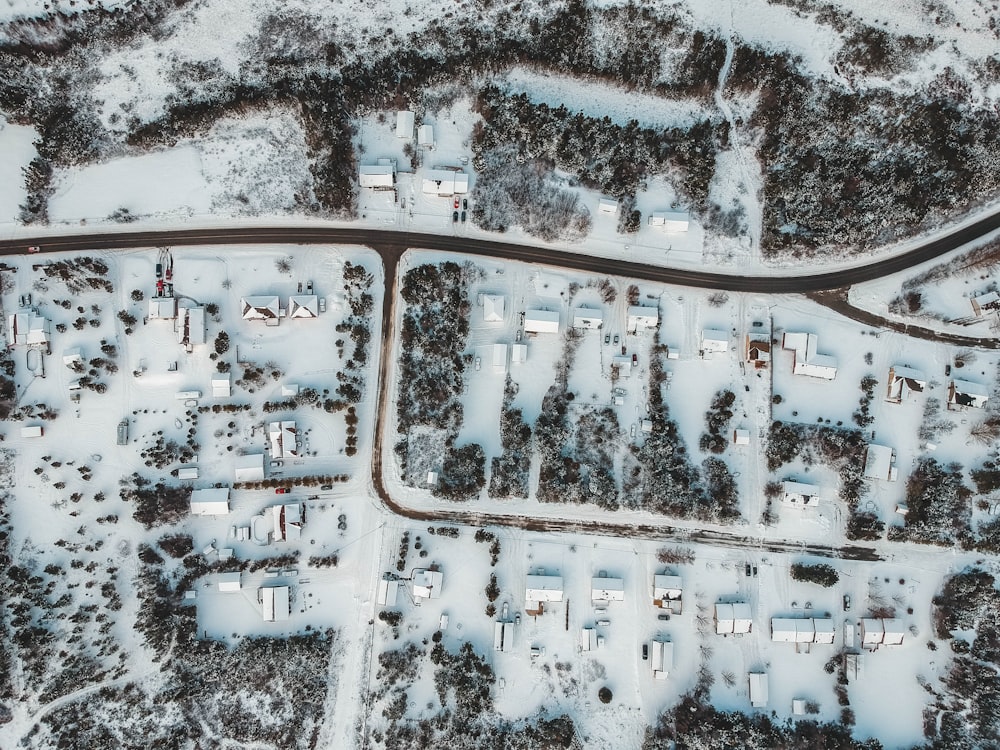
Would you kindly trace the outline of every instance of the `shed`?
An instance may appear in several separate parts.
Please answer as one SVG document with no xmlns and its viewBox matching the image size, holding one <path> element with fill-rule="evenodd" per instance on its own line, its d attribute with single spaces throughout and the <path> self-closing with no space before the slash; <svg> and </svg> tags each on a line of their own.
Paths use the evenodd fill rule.
<svg viewBox="0 0 1000 750">
<path fill-rule="evenodd" d="M 750 434 L 749 430 L 738 428 L 733 431 L 733 442 L 737 445 L 750 445 Z"/>
<path fill-rule="evenodd" d="M 38 425 L 33 425 L 29 426 L 21 426 L 20 435 L 23 438 L 38 438 L 43 436 L 44 430 L 42 426 Z"/>
<path fill-rule="evenodd" d="M 224 515 L 229 513 L 229 501 L 230 489 L 225 488 L 214 488 L 196 489 L 191 493 L 190 502 L 190 511 L 192 515 Z"/>
<path fill-rule="evenodd" d="M 505 297 L 501 295 L 491 294 L 487 294 L 483 296 L 483 314 L 484 322 L 493 323 L 502 323 L 504 319 L 505 307 Z"/>
<path fill-rule="evenodd" d="M 507 344 L 492 344 L 491 350 L 492 360 L 492 367 L 494 372 L 501 373 L 506 372 L 507 366 Z"/>
<path fill-rule="evenodd" d="M 527 346 L 523 344 L 512 344 L 511 360 L 512 364 L 522 364 L 526 362 L 527 358 Z"/>
<path fill-rule="evenodd" d="M 255 454 L 248 454 L 237 456 L 235 463 L 235 481 L 244 482 L 260 481 L 264 479 L 264 456 L 262 452 Z"/>
<path fill-rule="evenodd" d="M 592 579 L 592 601 L 599 602 L 624 601 L 624 583 L 622 578 L 596 577 Z"/>
<path fill-rule="evenodd" d="M 414 135 L 415 113 L 408 110 L 397 111 L 396 126 L 396 137 L 404 139 L 412 139 Z"/>
<path fill-rule="evenodd" d="M 433 127 L 428 124 L 423 124 L 418 127 L 417 134 L 418 145 L 424 147 L 430 148 L 435 145 Z"/>
<path fill-rule="evenodd" d="M 581 649 L 585 652 L 596 649 L 596 630 L 592 627 L 584 627 L 581 631 Z"/>
<path fill-rule="evenodd" d="M 241 590 L 241 573 L 237 571 L 220 574 L 218 578 L 218 590 L 221 592 L 237 592 Z"/>
<path fill-rule="evenodd" d="M 652 672 L 655 679 L 666 680 L 673 669 L 674 654 L 673 649 L 673 642 L 655 639 L 650 642 L 650 660 Z"/>
<path fill-rule="evenodd" d="M 603 197 L 599 199 L 598 208 L 600 213 L 615 214 L 618 212 L 619 205 L 617 200 Z"/>
<path fill-rule="evenodd" d="M 649 220 L 649 225 L 663 230 L 669 232 L 687 232 L 689 228 L 690 218 L 688 212 L 670 211 L 656 211 L 651 213 Z"/>
<path fill-rule="evenodd" d="M 383 580 L 379 580 L 377 595 L 377 602 L 378 606 L 386 606 L 391 607 L 396 606 L 398 597 L 399 581 L 395 580 Z"/>
<path fill-rule="evenodd" d="M 193 480 L 199 478 L 199 469 L 195 466 L 188 467 L 179 467 L 177 477 L 181 480 Z"/>
<path fill-rule="evenodd" d="M 213 398 L 229 398 L 231 395 L 231 373 L 214 374 L 211 379 L 212 395 Z"/>
<path fill-rule="evenodd" d="M 702 334 L 701 349 L 706 353 L 723 353 L 727 351 L 729 346 L 729 339 L 728 334 L 723 331 L 712 329 L 705 329 Z"/>
<path fill-rule="evenodd" d="M 287 621 L 290 616 L 290 591 L 288 586 L 278 586 L 259 589 L 259 598 L 262 604 L 263 619 L 268 622 Z"/>
<path fill-rule="evenodd" d="M 425 569 L 419 569 L 414 571 L 412 582 L 412 592 L 415 599 L 433 599 L 440 598 L 443 581 L 443 575 L 440 571 Z"/>
<path fill-rule="evenodd" d="M 600 329 L 603 324 L 603 310 L 597 309 L 580 307 L 574 311 L 573 323 L 573 327 L 577 329 Z"/>
<path fill-rule="evenodd" d="M 524 331 L 527 333 L 558 333 L 559 329 L 559 313 L 554 311 L 535 309 L 526 310 L 524 320 Z"/>
<path fill-rule="evenodd" d="M 626 330 L 630 333 L 636 333 L 641 329 L 655 329 L 659 323 L 659 311 L 658 307 L 629 306 L 627 310 Z"/>
<path fill-rule="evenodd" d="M 766 707 L 768 700 L 768 675 L 765 673 L 749 673 L 749 687 L 751 706 L 758 708 Z"/>
<path fill-rule="evenodd" d="M 890 447 L 874 444 L 868 444 L 863 474 L 865 478 L 872 479 L 894 481 L 896 477 L 893 465 L 893 451 Z"/>
</svg>

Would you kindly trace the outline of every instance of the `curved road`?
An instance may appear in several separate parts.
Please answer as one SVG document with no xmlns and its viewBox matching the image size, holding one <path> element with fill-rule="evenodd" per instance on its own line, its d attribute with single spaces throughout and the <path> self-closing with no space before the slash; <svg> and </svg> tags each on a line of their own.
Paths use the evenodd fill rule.
<svg viewBox="0 0 1000 750">
<path fill-rule="evenodd" d="M 663 524 L 639 524 L 548 519 L 469 511 L 426 511 L 405 507 L 393 500 L 384 486 L 382 461 L 390 367 L 389 359 L 394 326 L 394 306 L 397 265 L 403 253 L 412 247 L 561 267 L 589 273 L 614 275 L 670 284 L 750 293 L 812 293 L 837 289 L 889 275 L 931 260 L 1000 228 L 1000 211 L 972 224 L 898 255 L 843 270 L 793 276 L 752 276 L 666 268 L 660 266 L 578 254 L 555 249 L 481 239 L 362 228 L 320 228 L 275 227 L 119 232 L 108 232 L 0 241 L 0 255 L 24 254 L 29 245 L 40 245 L 43 252 L 79 251 L 170 246 L 260 244 L 354 244 L 370 247 L 380 254 L 384 263 L 386 285 L 383 308 L 382 344 L 372 467 L 373 485 L 382 503 L 392 512 L 416 520 L 432 520 L 474 525 L 515 526 L 526 530 L 632 536 L 639 538 L 710 543 L 722 546 L 805 553 L 862 560 L 881 560 L 872 548 L 860 546 L 833 547 L 782 541 L 765 541 L 735 533 L 679 528 Z"/>
</svg>

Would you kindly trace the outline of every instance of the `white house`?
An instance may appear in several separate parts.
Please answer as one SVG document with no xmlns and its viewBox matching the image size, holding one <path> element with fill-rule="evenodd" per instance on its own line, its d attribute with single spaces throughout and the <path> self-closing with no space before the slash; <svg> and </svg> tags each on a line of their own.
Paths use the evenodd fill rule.
<svg viewBox="0 0 1000 750">
<path fill-rule="evenodd" d="M 813 618 L 813 622 L 815 633 L 815 643 L 830 645 L 834 643 L 834 639 L 835 633 L 833 620 L 830 618 Z"/>
<path fill-rule="evenodd" d="M 715 610 L 716 630 L 717 634 L 743 634 L 751 632 L 752 626 L 752 618 L 750 604 L 739 602 L 737 603 L 716 603 Z"/>
<path fill-rule="evenodd" d="M 301 539 L 301 532 L 303 524 L 303 507 L 299 504 L 282 504 L 270 506 L 264 510 L 262 514 L 271 523 L 270 536 L 275 541 L 297 541 Z"/>
<path fill-rule="evenodd" d="M 419 569 L 414 571 L 412 579 L 412 593 L 415 600 L 430 599 L 440 598 L 443 584 L 443 573 L 437 570 Z"/>
<path fill-rule="evenodd" d="M 206 488 L 193 490 L 190 499 L 190 511 L 192 515 L 225 515 L 229 513 L 229 498 L 230 492 L 229 488 Z"/>
<path fill-rule="evenodd" d="M 272 459 L 280 459 L 298 455 L 297 442 L 297 431 L 295 421 L 268 422 L 268 436 Z"/>
<path fill-rule="evenodd" d="M 234 469 L 236 482 L 245 482 L 260 481 L 264 479 L 264 456 L 262 452 L 258 454 L 248 454 L 237 456 Z"/>
<path fill-rule="evenodd" d="M 888 377 L 887 400 L 897 404 L 913 398 L 915 394 L 922 394 L 926 386 L 926 381 L 922 373 L 909 367 L 895 365 L 889 368 Z"/>
<path fill-rule="evenodd" d="M 502 323 L 504 320 L 505 306 L 505 297 L 501 295 L 491 294 L 485 294 L 483 297 L 483 316 L 484 322 L 493 323 Z"/>
<path fill-rule="evenodd" d="M 262 605 L 262 614 L 265 622 L 287 621 L 290 616 L 290 591 L 288 586 L 279 586 L 258 589 L 258 598 Z"/>
<path fill-rule="evenodd" d="M 288 314 L 288 318 L 299 318 L 308 319 L 317 318 L 319 314 L 318 295 L 294 295 L 289 297 Z"/>
<path fill-rule="evenodd" d="M 828 355 L 817 354 L 818 335 L 799 332 L 790 332 L 783 335 L 782 348 L 794 352 L 793 374 L 814 377 L 829 380 L 835 379 L 837 371 L 837 364 L 836 359 Z"/>
<path fill-rule="evenodd" d="M 948 408 L 984 408 L 989 398 L 989 393 L 986 387 L 980 384 L 961 380 L 952 380 L 949 386 L 948 393 Z"/>
<path fill-rule="evenodd" d="M 435 145 L 433 127 L 428 124 L 423 124 L 418 127 L 417 136 L 418 145 L 422 147 L 431 148 Z"/>
<path fill-rule="evenodd" d="M 880 645 L 902 645 L 905 635 L 905 628 L 902 620 L 894 618 L 877 619 L 873 618 L 863 618 L 861 623 L 862 646 L 874 648 Z"/>
<path fill-rule="evenodd" d="M 492 356 L 492 367 L 494 372 L 501 373 L 506 372 L 507 366 L 507 344 L 492 344 L 491 350 Z"/>
<path fill-rule="evenodd" d="M 64 350 L 63 355 L 63 364 L 69 367 L 78 362 L 83 362 L 81 347 L 74 347 Z"/>
<path fill-rule="evenodd" d="M 768 702 L 768 675 L 765 673 L 749 673 L 749 689 L 751 705 L 756 708 L 766 707 Z"/>
<path fill-rule="evenodd" d="M 179 308 L 176 326 L 176 330 L 178 342 L 183 345 L 204 345 L 206 341 L 206 321 L 205 308 L 203 306 Z"/>
<path fill-rule="evenodd" d="M 526 310 L 524 320 L 524 331 L 527 333 L 558 333 L 559 329 L 559 313 L 554 311 L 535 309 Z"/>
<path fill-rule="evenodd" d="M 524 344 L 512 344 L 511 359 L 512 364 L 522 364 L 526 362 L 527 358 L 527 346 Z"/>
<path fill-rule="evenodd" d="M 830 644 L 834 643 L 834 628 L 832 618 L 772 618 L 771 625 L 771 638 L 772 642 Z"/>
<path fill-rule="evenodd" d="M 241 574 L 238 570 L 233 572 L 225 573 L 220 574 L 218 578 L 218 590 L 221 592 L 237 592 L 241 590 Z"/>
<path fill-rule="evenodd" d="M 161 319 L 176 319 L 178 310 L 177 299 L 173 297 L 154 297 L 149 300 L 147 317 L 151 320 Z"/>
<path fill-rule="evenodd" d="M 747 334 L 745 342 L 745 358 L 747 363 L 753 364 L 756 369 L 762 369 L 768 366 L 771 359 L 771 344 L 769 336 L 765 334 Z"/>
<path fill-rule="evenodd" d="M 974 312 L 977 317 L 981 317 L 990 312 L 1000 310 L 1000 295 L 996 291 L 992 291 L 972 298 L 971 303 Z"/>
<path fill-rule="evenodd" d="M 655 307 L 629 306 L 627 310 L 627 321 L 626 330 L 630 333 L 636 333 L 641 329 L 656 329 L 659 323 L 659 309 Z"/>
<path fill-rule="evenodd" d="M 363 188 L 382 189 L 391 188 L 395 185 L 396 175 L 396 167 L 392 164 L 379 164 L 377 165 L 363 165 L 359 167 L 359 185 Z"/>
<path fill-rule="evenodd" d="M 896 468 L 893 464 L 894 456 L 893 448 L 875 444 L 868 444 L 863 474 L 865 478 L 892 481 L 896 481 L 898 473 Z"/>
<path fill-rule="evenodd" d="M 702 351 L 706 354 L 717 353 L 723 353 L 727 351 L 729 347 L 729 337 L 725 332 L 713 329 L 705 329 L 702 334 L 701 347 Z"/>
<path fill-rule="evenodd" d="M 460 171 L 447 169 L 430 169 L 423 172 L 422 185 L 422 192 L 426 194 L 444 196 L 449 196 L 469 193 L 469 183 L 468 174 Z"/>
<path fill-rule="evenodd" d="M 592 602 L 609 602 L 613 601 L 620 602 L 624 601 L 624 583 L 622 578 L 594 577 L 592 580 Z"/>
<path fill-rule="evenodd" d="M 792 481 L 786 481 L 782 483 L 782 503 L 790 509 L 805 510 L 818 508 L 820 488 L 814 485 Z"/>
<path fill-rule="evenodd" d="M 675 614 L 680 614 L 682 610 L 682 580 L 678 575 L 654 575 L 653 588 L 653 606 L 668 610 Z"/>
<path fill-rule="evenodd" d="M 392 580 L 379 580 L 377 595 L 377 602 L 378 606 L 386 606 L 391 607 L 396 606 L 398 598 L 398 593 L 400 585 L 400 581 Z"/>
<path fill-rule="evenodd" d="M 689 228 L 690 218 L 688 212 L 668 211 L 656 211 L 651 213 L 649 220 L 648 225 L 659 228 L 667 232 L 687 232 Z"/>
<path fill-rule="evenodd" d="M 212 394 L 213 398 L 229 398 L 231 395 L 231 373 L 222 373 L 213 375 L 211 380 Z"/>
<path fill-rule="evenodd" d="M 25 309 L 8 316 L 8 343 L 11 348 L 17 345 L 33 347 L 47 346 L 51 336 L 51 321 L 39 315 L 35 310 Z"/>
<path fill-rule="evenodd" d="M 603 324 L 603 311 L 599 309 L 587 308 L 580 307 L 574 310 L 573 327 L 577 329 L 600 329 Z"/>
<path fill-rule="evenodd" d="M 612 367 L 617 369 L 619 377 L 624 378 L 630 377 L 633 364 L 632 358 L 624 355 L 614 355 L 612 358 Z"/>
<path fill-rule="evenodd" d="M 262 321 L 269 325 L 278 325 L 280 313 L 279 299 L 277 295 L 258 295 L 241 298 L 241 314 L 243 319 L 249 321 Z"/>
<path fill-rule="evenodd" d="M 650 642 L 650 665 L 655 679 L 666 680 L 673 668 L 674 655 L 672 642 L 655 639 Z"/>
<path fill-rule="evenodd" d="M 600 213 L 617 214 L 619 205 L 617 200 L 601 197 L 599 200 L 598 209 Z"/>
<path fill-rule="evenodd" d="M 396 137 L 404 139 L 412 139 L 414 135 L 415 113 L 409 110 L 397 111 L 396 126 Z"/>
<path fill-rule="evenodd" d="M 902 620 L 897 618 L 887 618 L 883 620 L 884 636 L 883 645 L 902 645 L 905 635 L 905 629 Z"/>
<path fill-rule="evenodd" d="M 544 603 L 559 602 L 563 601 L 563 580 L 561 576 L 556 576 L 540 574 L 526 576 L 525 603 L 526 614 L 533 615 L 542 614 Z"/>
</svg>

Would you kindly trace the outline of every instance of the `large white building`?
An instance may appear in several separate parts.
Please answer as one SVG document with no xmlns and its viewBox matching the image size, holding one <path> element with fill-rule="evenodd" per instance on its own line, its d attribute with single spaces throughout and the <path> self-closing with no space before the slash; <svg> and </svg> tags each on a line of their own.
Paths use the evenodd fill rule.
<svg viewBox="0 0 1000 750">
<path fill-rule="evenodd" d="M 298 455 L 297 440 L 297 431 L 295 421 L 268 422 L 268 437 L 272 459 L 280 459 Z"/>
<path fill-rule="evenodd" d="M 425 569 L 414 570 L 412 582 L 412 592 L 415 600 L 440 598 L 443 584 L 443 575 L 440 571 Z"/>
<path fill-rule="evenodd" d="M 602 327 L 603 323 L 603 311 L 599 309 L 587 308 L 580 307 L 574 311 L 573 323 L 573 327 L 577 329 L 598 329 Z"/>
<path fill-rule="evenodd" d="M 794 352 L 793 374 L 814 377 L 829 380 L 835 379 L 837 372 L 837 361 L 833 356 L 817 354 L 818 335 L 800 332 L 790 332 L 783 335 L 782 348 Z"/>
<path fill-rule="evenodd" d="M 264 621 L 271 622 L 287 621 L 290 616 L 290 591 L 288 586 L 279 586 L 258 589 L 258 598 L 262 605 L 262 613 Z"/>
<path fill-rule="evenodd" d="M 526 614 L 542 614 L 544 603 L 559 602 L 563 601 L 563 580 L 561 576 L 535 574 L 526 576 L 525 603 Z"/>
<path fill-rule="evenodd" d="M 449 196 L 469 193 L 469 178 L 468 174 L 456 170 L 440 169 L 424 170 L 422 181 L 422 193 L 427 194 L 445 196 Z"/>
<path fill-rule="evenodd" d="M 190 511 L 192 515 L 225 515 L 229 513 L 229 498 L 230 492 L 229 488 L 206 488 L 193 490 L 190 499 Z"/>
<path fill-rule="evenodd" d="M 8 343 L 10 347 L 18 346 L 39 347 L 44 347 L 48 345 L 51 335 L 51 322 L 31 309 L 24 309 L 8 316 Z"/>
<path fill-rule="evenodd" d="M 235 477 L 235 481 L 240 482 L 245 482 L 260 481 L 264 479 L 264 456 L 262 452 L 258 454 L 248 454 L 237 456 L 234 469 Z"/>
<path fill-rule="evenodd" d="M 729 337 L 727 333 L 723 331 L 712 329 L 705 329 L 702 334 L 701 348 L 703 352 L 707 354 L 714 353 L 725 353 L 729 347 Z"/>
<path fill-rule="evenodd" d="M 715 608 L 716 634 L 745 634 L 752 631 L 752 617 L 750 604 L 742 602 L 735 603 L 716 603 Z"/>
<path fill-rule="evenodd" d="M 627 312 L 627 323 L 626 330 L 630 333 L 636 333 L 642 329 L 656 329 L 659 323 L 659 309 L 654 307 L 633 306 L 629 306 Z"/>
<path fill-rule="evenodd" d="M 683 233 L 688 231 L 690 222 L 690 218 L 688 212 L 670 211 L 656 211 L 651 213 L 648 224 L 667 232 Z"/>
<path fill-rule="evenodd" d="M 555 311 L 533 309 L 526 310 L 524 320 L 524 331 L 527 333 L 558 333 L 559 329 L 559 313 Z"/>
<path fill-rule="evenodd" d="M 771 641 L 800 644 L 832 644 L 834 640 L 834 630 L 832 618 L 771 618 Z"/>
<path fill-rule="evenodd" d="M 599 602 L 624 601 L 624 583 L 622 578 L 596 577 L 592 579 L 592 602 Z"/>
<path fill-rule="evenodd" d="M 390 189 L 394 187 L 396 179 L 396 170 L 394 164 L 379 164 L 377 165 L 363 165 L 359 167 L 359 184 L 361 188 L 384 189 Z"/>
</svg>

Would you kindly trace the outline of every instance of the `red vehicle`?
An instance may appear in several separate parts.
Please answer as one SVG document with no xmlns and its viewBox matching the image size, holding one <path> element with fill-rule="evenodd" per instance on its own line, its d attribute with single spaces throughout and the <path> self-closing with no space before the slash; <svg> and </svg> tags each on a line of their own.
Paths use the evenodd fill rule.
<svg viewBox="0 0 1000 750">
<path fill-rule="evenodd" d="M 157 296 L 163 296 L 164 292 L 164 281 L 161 279 L 157 279 L 156 284 Z"/>
<path fill-rule="evenodd" d="M 40 247 L 38 246 L 29 246 L 27 250 L 29 254 L 39 253 L 40 251 Z"/>
<path fill-rule="evenodd" d="M 454 209 L 458 209 L 460 204 L 459 198 L 456 197 L 454 200 L 454 204 L 453 205 Z"/>
<path fill-rule="evenodd" d="M 290 493 L 291 489 L 286 487 L 282 487 L 280 488 L 276 488 L 275 493 L 281 495 Z"/>
<path fill-rule="evenodd" d="M 632 357 L 632 361 L 633 367 L 637 366 L 638 362 L 637 354 L 633 354 Z"/>
</svg>

